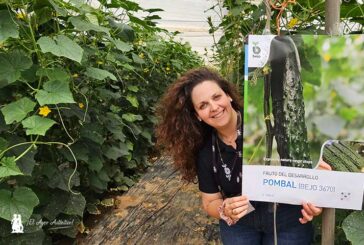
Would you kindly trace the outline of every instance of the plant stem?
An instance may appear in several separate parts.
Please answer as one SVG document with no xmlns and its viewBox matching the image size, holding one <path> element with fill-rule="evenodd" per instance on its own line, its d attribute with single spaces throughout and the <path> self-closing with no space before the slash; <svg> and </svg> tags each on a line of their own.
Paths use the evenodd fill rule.
<svg viewBox="0 0 364 245">
<path fill-rule="evenodd" d="M 82 193 L 78 192 L 78 193 L 71 190 L 71 180 L 75 174 L 77 170 L 78 166 L 78 163 L 76 158 L 72 150 L 67 144 L 60 142 L 43 142 L 41 141 L 37 142 L 37 137 L 34 141 L 26 142 L 19 143 L 11 146 L 4 150 L 0 152 L 0 157 L 3 156 L 4 153 L 14 148 L 19 146 L 31 144 L 31 145 L 25 152 L 35 145 L 52 145 L 54 144 L 63 146 L 67 148 L 72 156 L 75 162 L 75 167 L 68 180 L 68 188 L 71 193 L 75 195 L 78 195 Z M 26 153 L 23 152 L 20 156 L 24 156 Z M 16 159 L 20 159 L 19 155 Z"/>
</svg>

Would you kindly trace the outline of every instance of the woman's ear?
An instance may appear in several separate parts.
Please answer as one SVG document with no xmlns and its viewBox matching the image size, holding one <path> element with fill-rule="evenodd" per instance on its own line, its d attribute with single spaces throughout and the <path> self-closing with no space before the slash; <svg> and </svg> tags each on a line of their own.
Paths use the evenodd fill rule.
<svg viewBox="0 0 364 245">
<path fill-rule="evenodd" d="M 198 115 L 196 112 L 195 115 L 199 122 L 200 121 L 201 123 L 202 120 Z"/>
</svg>

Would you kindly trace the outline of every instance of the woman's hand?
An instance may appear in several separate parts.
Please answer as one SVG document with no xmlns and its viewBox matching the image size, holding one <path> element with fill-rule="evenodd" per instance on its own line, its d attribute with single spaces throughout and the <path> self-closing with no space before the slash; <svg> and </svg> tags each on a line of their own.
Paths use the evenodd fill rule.
<svg viewBox="0 0 364 245">
<path fill-rule="evenodd" d="M 317 165 L 316 169 L 323 170 L 332 170 L 331 166 L 327 163 L 321 159 L 320 159 Z"/>
<path fill-rule="evenodd" d="M 321 207 L 317 207 L 313 205 L 310 203 L 305 203 L 301 206 L 303 206 L 303 208 L 301 211 L 303 217 L 299 219 L 300 223 L 304 224 L 308 222 L 313 220 L 314 217 L 319 215 L 322 213 L 322 209 Z M 331 166 L 321 159 L 318 164 L 316 168 L 320 170 L 332 170 Z"/>
<path fill-rule="evenodd" d="M 314 217 L 320 215 L 322 212 L 322 208 L 314 206 L 313 204 L 309 203 L 304 203 L 305 204 L 302 204 L 303 208 L 301 211 L 303 217 L 301 218 L 299 218 L 299 220 L 301 224 L 305 224 L 308 222 L 312 221 Z"/>
<path fill-rule="evenodd" d="M 244 195 L 243 196 L 239 196 L 225 199 L 224 214 L 229 217 L 234 221 L 236 222 L 237 221 L 248 213 L 249 203 L 249 202 L 248 198 Z"/>
</svg>

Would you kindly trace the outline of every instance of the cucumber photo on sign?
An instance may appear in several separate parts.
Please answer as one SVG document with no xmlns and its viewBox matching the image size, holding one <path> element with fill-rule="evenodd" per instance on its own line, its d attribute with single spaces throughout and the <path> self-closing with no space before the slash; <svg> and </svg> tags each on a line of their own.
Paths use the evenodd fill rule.
<svg viewBox="0 0 364 245">
<path fill-rule="evenodd" d="M 364 172 L 364 141 L 356 141 L 334 140 L 328 140 L 322 145 L 320 159 L 330 165 L 335 171 L 356 172 Z"/>
<path fill-rule="evenodd" d="M 364 173 L 364 141 L 356 141 L 334 140 L 328 140 L 324 142 L 321 148 L 320 158 L 317 165 L 322 161 L 326 163 L 331 166 L 334 171 L 353 172 L 360 172 Z M 364 202 L 362 208 L 364 210 Z"/>
</svg>

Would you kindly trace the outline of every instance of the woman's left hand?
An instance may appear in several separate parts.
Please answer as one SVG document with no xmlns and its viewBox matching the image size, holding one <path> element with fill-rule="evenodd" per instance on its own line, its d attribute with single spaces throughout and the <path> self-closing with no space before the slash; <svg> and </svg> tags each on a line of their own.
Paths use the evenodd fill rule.
<svg viewBox="0 0 364 245">
<path fill-rule="evenodd" d="M 303 206 L 303 208 L 301 211 L 303 217 L 301 218 L 299 218 L 299 220 L 301 224 L 305 224 L 308 222 L 312 221 L 314 217 L 320 215 L 322 212 L 322 208 L 314 206 L 313 204 L 309 203 L 305 203 L 301 206 Z"/>
<path fill-rule="evenodd" d="M 322 213 L 322 209 L 321 207 L 317 207 L 313 205 L 310 203 L 305 203 L 301 206 L 303 206 L 303 208 L 301 211 L 303 217 L 299 219 L 300 223 L 304 224 L 313 220 L 314 217 L 319 215 Z M 332 170 L 331 166 L 322 160 L 320 160 L 318 164 L 317 169 L 322 170 L 327 170 L 331 171 Z"/>
</svg>

